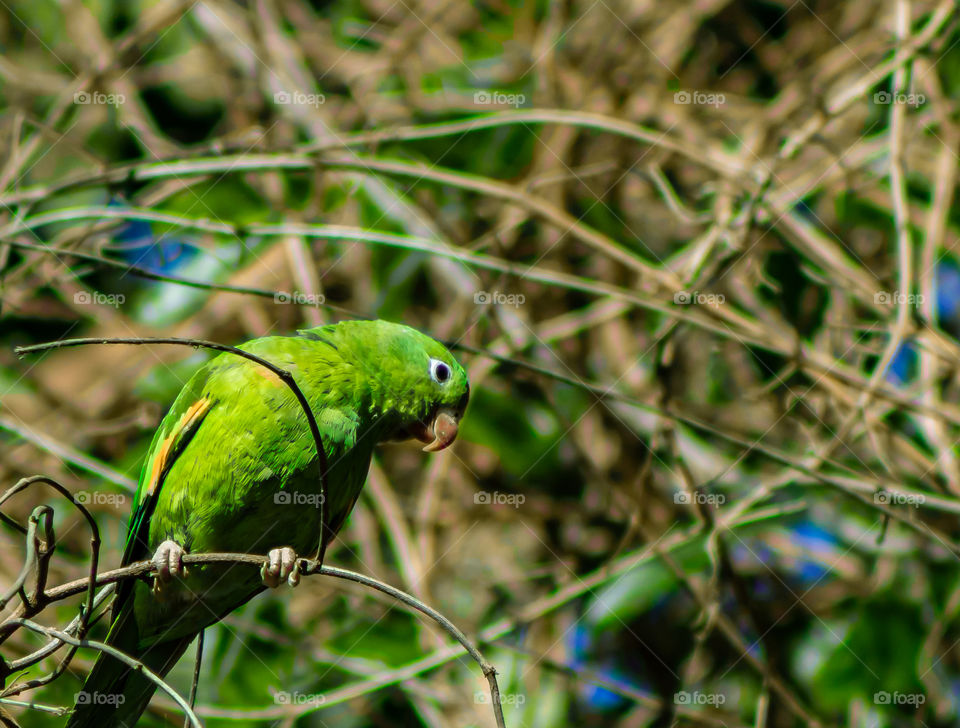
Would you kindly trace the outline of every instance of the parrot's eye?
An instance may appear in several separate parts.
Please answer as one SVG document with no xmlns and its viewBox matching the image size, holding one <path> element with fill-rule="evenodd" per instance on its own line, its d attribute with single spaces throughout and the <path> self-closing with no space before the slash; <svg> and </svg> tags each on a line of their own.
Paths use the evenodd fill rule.
<svg viewBox="0 0 960 728">
<path fill-rule="evenodd" d="M 451 374 L 450 367 L 443 361 L 436 359 L 430 359 L 430 375 L 433 380 L 439 383 L 444 383 L 450 378 Z"/>
</svg>

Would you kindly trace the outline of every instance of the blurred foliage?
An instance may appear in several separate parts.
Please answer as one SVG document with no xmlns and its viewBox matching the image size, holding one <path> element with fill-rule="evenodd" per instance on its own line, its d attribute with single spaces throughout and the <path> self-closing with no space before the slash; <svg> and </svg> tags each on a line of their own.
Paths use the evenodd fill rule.
<svg viewBox="0 0 960 728">
<path fill-rule="evenodd" d="M 960 35 L 952 2 L 402 2 L 33 0 L 0 8 L 0 473 L 5 484 L 41 472 L 80 492 L 124 496 L 88 502 L 102 530 L 104 567 L 118 564 L 132 492 L 155 426 L 205 353 L 166 347 L 90 347 L 17 360 L 13 346 L 72 336 L 191 336 L 230 343 L 357 315 L 402 320 L 460 348 L 474 392 L 454 453 L 431 459 L 402 444 L 380 448 L 366 491 L 328 558 L 417 594 L 479 640 L 497 666 L 508 726 L 950 726 L 960 721 L 960 461 L 957 454 L 960 293 L 955 196 L 960 144 Z M 297 589 L 262 595 L 208 632 L 197 702 L 207 726 L 493 726 L 484 680 L 432 625 L 361 588 L 311 577 Z M 0 703 L 22 726 L 59 725 L 95 655 L 82 649 L 63 678 Z M 20 523 L 43 501 L 55 506 L 58 543 L 51 584 L 83 576 L 90 544 L 81 519 L 41 490 L 3 506 Z M 22 568 L 23 540 L 0 523 L 0 592 Z M 172 702 L 158 695 L 141 726 L 180 724 Z M 21 657 L 43 641 L 20 632 L 3 646 L 5 659 Z M 63 625 L 76 615 L 79 599 L 45 611 L 44 624 Z M 188 656 L 169 677 L 174 688 L 188 693 L 194 666 Z"/>
</svg>

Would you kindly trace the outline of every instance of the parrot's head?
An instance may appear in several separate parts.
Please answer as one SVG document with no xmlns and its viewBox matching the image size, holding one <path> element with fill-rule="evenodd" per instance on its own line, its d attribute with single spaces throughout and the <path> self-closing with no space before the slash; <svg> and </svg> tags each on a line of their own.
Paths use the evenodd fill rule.
<svg viewBox="0 0 960 728">
<path fill-rule="evenodd" d="M 387 425 L 386 440 L 402 440 L 414 438 L 426 444 L 424 450 L 430 452 L 442 450 L 454 442 L 469 398 L 469 382 L 466 372 L 444 345 L 409 326 L 382 321 L 352 321 L 339 323 L 336 327 L 343 336 L 348 334 L 354 350 L 354 362 L 361 364 L 369 394 L 370 406 Z"/>
</svg>

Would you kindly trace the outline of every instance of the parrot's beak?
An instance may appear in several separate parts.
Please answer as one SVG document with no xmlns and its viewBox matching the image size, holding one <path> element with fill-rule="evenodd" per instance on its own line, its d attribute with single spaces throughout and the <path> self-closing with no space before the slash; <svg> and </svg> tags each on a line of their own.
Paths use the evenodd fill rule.
<svg viewBox="0 0 960 728">
<path fill-rule="evenodd" d="M 431 452 L 443 450 L 455 441 L 458 433 L 458 424 L 459 416 L 446 410 L 441 410 L 434 419 L 431 428 L 433 435 L 433 441 L 424 447 L 422 451 Z"/>
<path fill-rule="evenodd" d="M 429 443 L 422 449 L 427 452 L 436 452 L 444 449 L 454 442 L 458 433 L 459 413 L 452 410 L 441 409 L 430 423 L 418 423 L 410 428 L 410 434 L 422 442 Z"/>
</svg>

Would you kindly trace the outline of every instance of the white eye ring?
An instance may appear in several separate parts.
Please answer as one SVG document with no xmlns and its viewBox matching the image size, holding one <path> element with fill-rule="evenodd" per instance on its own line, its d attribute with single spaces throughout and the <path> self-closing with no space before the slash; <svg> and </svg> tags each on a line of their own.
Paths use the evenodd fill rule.
<svg viewBox="0 0 960 728">
<path fill-rule="evenodd" d="M 444 362 L 438 359 L 430 359 L 430 377 L 436 382 L 442 384 L 446 382 L 451 378 L 452 374 L 450 366 Z"/>
</svg>

